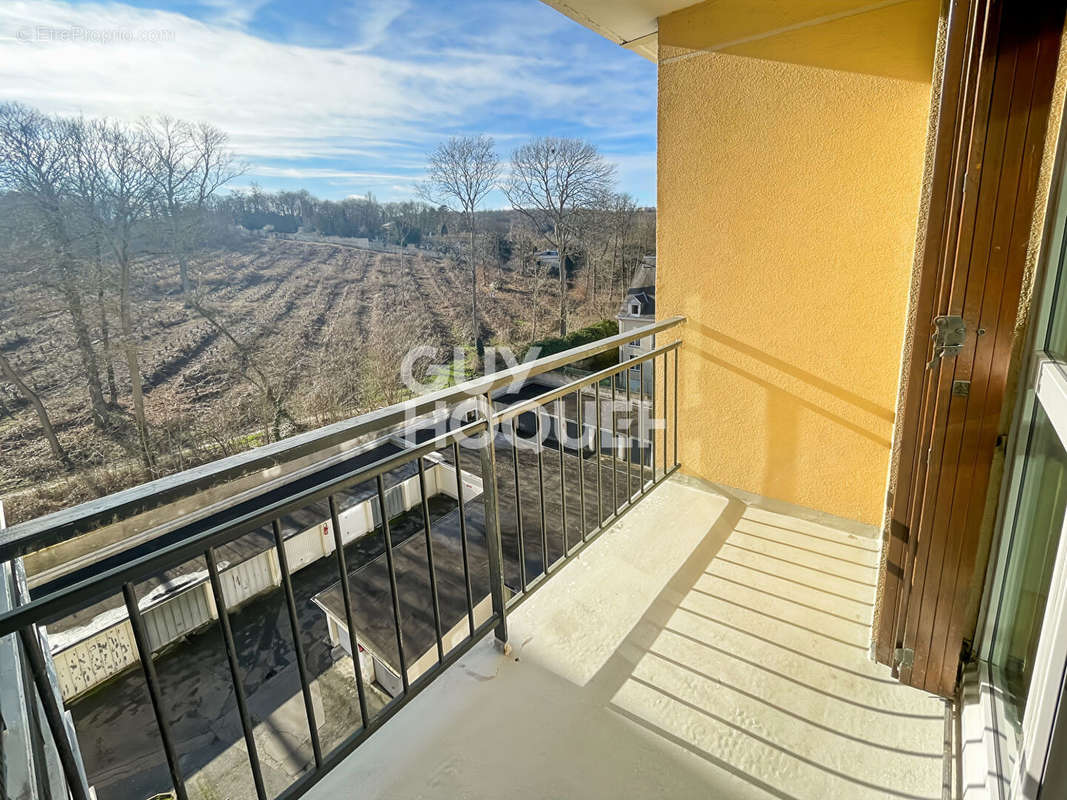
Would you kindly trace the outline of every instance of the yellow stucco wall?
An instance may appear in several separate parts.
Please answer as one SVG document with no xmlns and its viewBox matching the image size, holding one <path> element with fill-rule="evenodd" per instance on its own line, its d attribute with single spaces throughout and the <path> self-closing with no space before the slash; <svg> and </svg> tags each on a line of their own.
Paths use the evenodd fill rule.
<svg viewBox="0 0 1067 800">
<path fill-rule="evenodd" d="M 925 81 L 900 77 L 899 62 L 879 71 L 866 53 L 862 72 L 796 62 L 797 30 L 788 30 L 788 45 L 774 61 L 773 41 L 759 40 L 760 57 L 694 50 L 693 8 L 660 20 L 657 313 L 687 315 L 680 373 L 680 456 L 686 471 L 701 478 L 876 525 L 882 516 L 924 160 L 937 15 L 936 4 L 916 2 L 898 43 L 915 54 L 915 35 L 928 36 L 930 55 Z M 863 26 L 848 18 L 849 36 L 834 46 L 864 48 L 867 35 L 893 60 L 885 23 Z M 834 67 L 849 61 L 837 50 L 825 60 Z M 835 38 L 813 27 L 813 41 Z"/>
</svg>

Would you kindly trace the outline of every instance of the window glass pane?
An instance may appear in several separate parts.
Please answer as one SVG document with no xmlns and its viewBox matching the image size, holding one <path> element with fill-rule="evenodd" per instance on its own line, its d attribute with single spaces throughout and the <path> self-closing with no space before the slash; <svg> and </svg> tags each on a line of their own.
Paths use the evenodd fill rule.
<svg viewBox="0 0 1067 800">
<path fill-rule="evenodd" d="M 1055 276 L 1046 292 L 1052 291 L 1050 307 L 1048 329 L 1045 346 L 1047 352 L 1061 359 L 1067 359 L 1067 284 L 1064 267 L 1067 256 L 1067 238 L 1064 238 L 1059 249 L 1051 259 L 1049 266 L 1056 271 L 1049 273 Z"/>
<path fill-rule="evenodd" d="M 1013 696 L 1020 720 L 1024 708 L 1059 540 L 1067 501 L 1067 454 L 1046 414 L 1038 403 L 1036 408 L 1021 490 L 1012 528 L 1008 565 L 1001 594 L 994 633 L 993 663 L 1000 668 L 1008 690 Z"/>
</svg>

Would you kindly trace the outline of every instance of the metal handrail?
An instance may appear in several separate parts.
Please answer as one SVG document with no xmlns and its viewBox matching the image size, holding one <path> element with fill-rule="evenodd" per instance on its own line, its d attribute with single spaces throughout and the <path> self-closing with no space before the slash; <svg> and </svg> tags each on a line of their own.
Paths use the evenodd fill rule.
<svg viewBox="0 0 1067 800">
<path fill-rule="evenodd" d="M 278 466 L 369 434 L 377 433 L 440 407 L 495 391 L 520 379 L 535 376 L 616 348 L 622 344 L 670 329 L 684 322 L 685 317 L 675 316 L 652 324 L 423 395 L 343 421 L 152 481 L 9 527 L 0 533 L 0 562 L 63 542 L 102 526 L 115 523 L 190 496 L 204 490 L 267 468 Z"/>
<path fill-rule="evenodd" d="M 69 586 L 49 590 L 24 604 L 0 613 L 0 637 L 16 633 L 25 647 L 39 646 L 36 628 L 118 592 L 123 596 L 176 796 L 187 800 L 185 782 L 134 587 L 135 583 L 198 557 L 205 558 L 257 797 L 267 799 L 240 668 L 215 548 L 269 525 L 278 556 L 298 663 L 302 658 L 291 580 L 279 518 L 322 499 L 328 500 L 362 726 L 329 754 L 323 754 L 313 734 L 314 768 L 281 793 L 284 799 L 299 797 L 492 629 L 500 642 L 507 642 L 507 614 L 553 575 L 561 562 L 572 558 L 638 502 L 647 492 L 679 468 L 677 445 L 678 340 L 656 348 L 645 354 L 549 390 L 532 399 L 496 410 L 491 393 L 519 377 L 548 371 L 549 364 L 568 363 L 681 322 L 674 319 L 497 373 L 344 423 L 369 433 L 371 416 L 379 426 L 391 426 L 397 413 L 413 416 L 411 409 L 436 410 L 444 399 L 476 399 L 478 419 L 401 452 L 332 477 L 308 475 L 304 469 L 277 493 L 248 498 L 195 522 L 178 522 L 177 537 L 152 552 L 139 554 Z M 338 492 L 369 480 L 375 481 L 403 692 L 374 717 L 368 713 L 357 649 L 349 575 L 335 497 Z M 390 470 L 417 461 L 428 571 L 437 650 L 436 663 L 409 681 L 396 578 L 383 478 Z M 456 482 L 469 637 L 444 650 L 423 458 L 434 451 L 451 448 Z M 640 427 L 639 440 L 651 459 L 651 480 L 646 479 L 645 450 L 639 459 L 637 492 L 630 482 L 635 450 L 626 430 L 626 492 L 621 504 L 616 491 L 620 465 L 614 376 L 640 366 L 642 378 L 650 365 L 655 384 L 657 360 L 663 358 L 662 409 L 668 411 L 668 361 L 674 353 L 674 464 L 668 458 L 665 427 L 660 473 L 654 432 Z M 476 626 L 468 560 L 459 444 L 476 436 L 480 464 L 491 615 Z M 522 535 L 522 507 L 518 457 L 518 422 L 521 414 L 535 412 L 537 435 L 537 475 L 541 525 L 541 570 L 528 581 Z M 509 419 L 519 541 L 520 587 L 505 587 L 496 455 L 497 437 L 506 437 Z M 543 450 L 556 451 L 541 438 L 542 418 L 552 420 L 549 403 L 555 403 L 560 476 L 562 555 L 550 565 L 545 512 L 546 495 Z M 597 440 L 595 450 L 597 510 L 589 527 L 586 498 L 587 449 L 582 405 L 594 394 Z M 578 480 L 565 472 L 565 440 L 569 440 L 563 400 L 576 396 Z M 73 800 L 87 800 L 89 794 L 79 780 L 72 740 L 59 754 Z M 602 379 L 611 378 L 611 450 L 603 450 Z M 31 666 L 39 697 L 53 691 L 41 653 Z M 567 487 L 572 486 L 579 508 L 570 509 L 580 523 L 580 541 L 569 541 Z M 53 737 L 67 739 L 58 701 L 45 709 Z M 299 674 L 309 728 L 317 727 L 305 668 Z M 611 510 L 604 515 L 602 470 L 606 461 L 612 474 Z M 71 516 L 69 525 L 106 512 L 99 508 Z M 657 392 L 654 384 L 650 404 L 641 392 L 636 403 L 655 412 Z M 24 537 L 6 541 L 9 548 L 42 546 Z M 316 438 L 325 448 L 337 443 L 328 436 Z M 627 415 L 632 406 L 627 376 Z"/>
</svg>

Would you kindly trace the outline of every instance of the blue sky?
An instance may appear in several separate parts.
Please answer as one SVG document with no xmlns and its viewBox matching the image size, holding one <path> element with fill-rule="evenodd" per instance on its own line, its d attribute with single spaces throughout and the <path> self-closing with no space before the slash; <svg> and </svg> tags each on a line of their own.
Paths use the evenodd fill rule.
<svg viewBox="0 0 1067 800">
<path fill-rule="evenodd" d="M 232 146 L 249 168 L 240 185 L 254 181 L 267 188 L 305 188 L 325 198 L 372 194 L 383 200 L 408 198 L 423 172 L 426 153 L 444 137 L 465 133 L 492 134 L 503 159 L 524 140 L 537 135 L 576 136 L 595 142 L 619 168 L 619 187 L 649 206 L 655 202 L 655 65 L 605 40 L 535 0 L 472 1 L 390 0 L 133 0 L 106 3 L 50 0 L 1 0 L 0 5 L 0 99 L 22 101 L 50 112 L 135 119 L 161 113 L 214 123 L 229 133 Z M 489 199 L 489 206 L 505 205 L 498 194 Z M 124 41 L 115 41 L 111 31 L 123 31 Z"/>
</svg>

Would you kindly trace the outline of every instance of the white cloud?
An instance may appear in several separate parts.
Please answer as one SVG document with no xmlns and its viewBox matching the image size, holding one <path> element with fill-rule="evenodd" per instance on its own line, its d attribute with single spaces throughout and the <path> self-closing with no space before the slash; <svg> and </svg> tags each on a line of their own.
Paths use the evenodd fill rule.
<svg viewBox="0 0 1067 800">
<path fill-rule="evenodd" d="M 420 176 L 327 168 L 306 167 L 280 167 L 252 164 L 248 170 L 249 174 L 267 177 L 279 177 L 299 179 L 379 180 L 388 181 L 415 179 Z"/>
<path fill-rule="evenodd" d="M 361 0 L 350 5 L 344 15 L 345 19 L 351 20 L 358 33 L 357 41 L 352 49 L 369 50 L 381 45 L 391 24 L 411 9 L 411 3 L 406 0 Z"/>
<path fill-rule="evenodd" d="M 374 2 L 363 17 L 355 48 L 319 48 L 262 39 L 241 28 L 262 4 L 220 0 L 200 0 L 218 13 L 205 23 L 179 14 L 112 3 L 69 4 L 58 0 L 4 0 L 0 5 L 0 100 L 18 100 L 53 113 L 107 116 L 131 121 L 163 112 L 183 118 L 209 121 L 228 132 L 237 154 L 248 160 L 293 161 L 319 159 L 354 165 L 356 170 L 333 170 L 322 178 L 410 180 L 395 170 L 420 168 L 424 153 L 442 136 L 480 124 L 493 127 L 499 115 L 512 120 L 568 117 L 567 122 L 593 125 L 599 130 L 654 128 L 651 111 L 644 120 L 621 94 L 628 82 L 598 64 L 545 71 L 545 60 L 556 24 L 510 31 L 503 45 L 494 34 L 484 33 L 498 51 L 466 46 L 422 60 L 405 50 L 385 55 L 367 50 L 394 33 L 389 28 L 403 10 L 403 3 Z M 172 32 L 172 41 L 72 42 L 21 41 L 19 33 L 37 26 L 68 29 Z M 297 178 L 312 172 L 273 166 L 258 168 L 255 174 Z M 527 132 L 501 130 L 498 137 L 506 147 Z M 411 31 L 408 15 L 403 36 L 420 41 L 419 30 Z M 387 172 L 359 171 L 373 164 Z"/>
<path fill-rule="evenodd" d="M 236 27 L 243 27 L 249 23 L 263 6 L 267 4 L 270 0 L 198 0 L 199 4 L 209 10 L 211 21 Z"/>
</svg>

